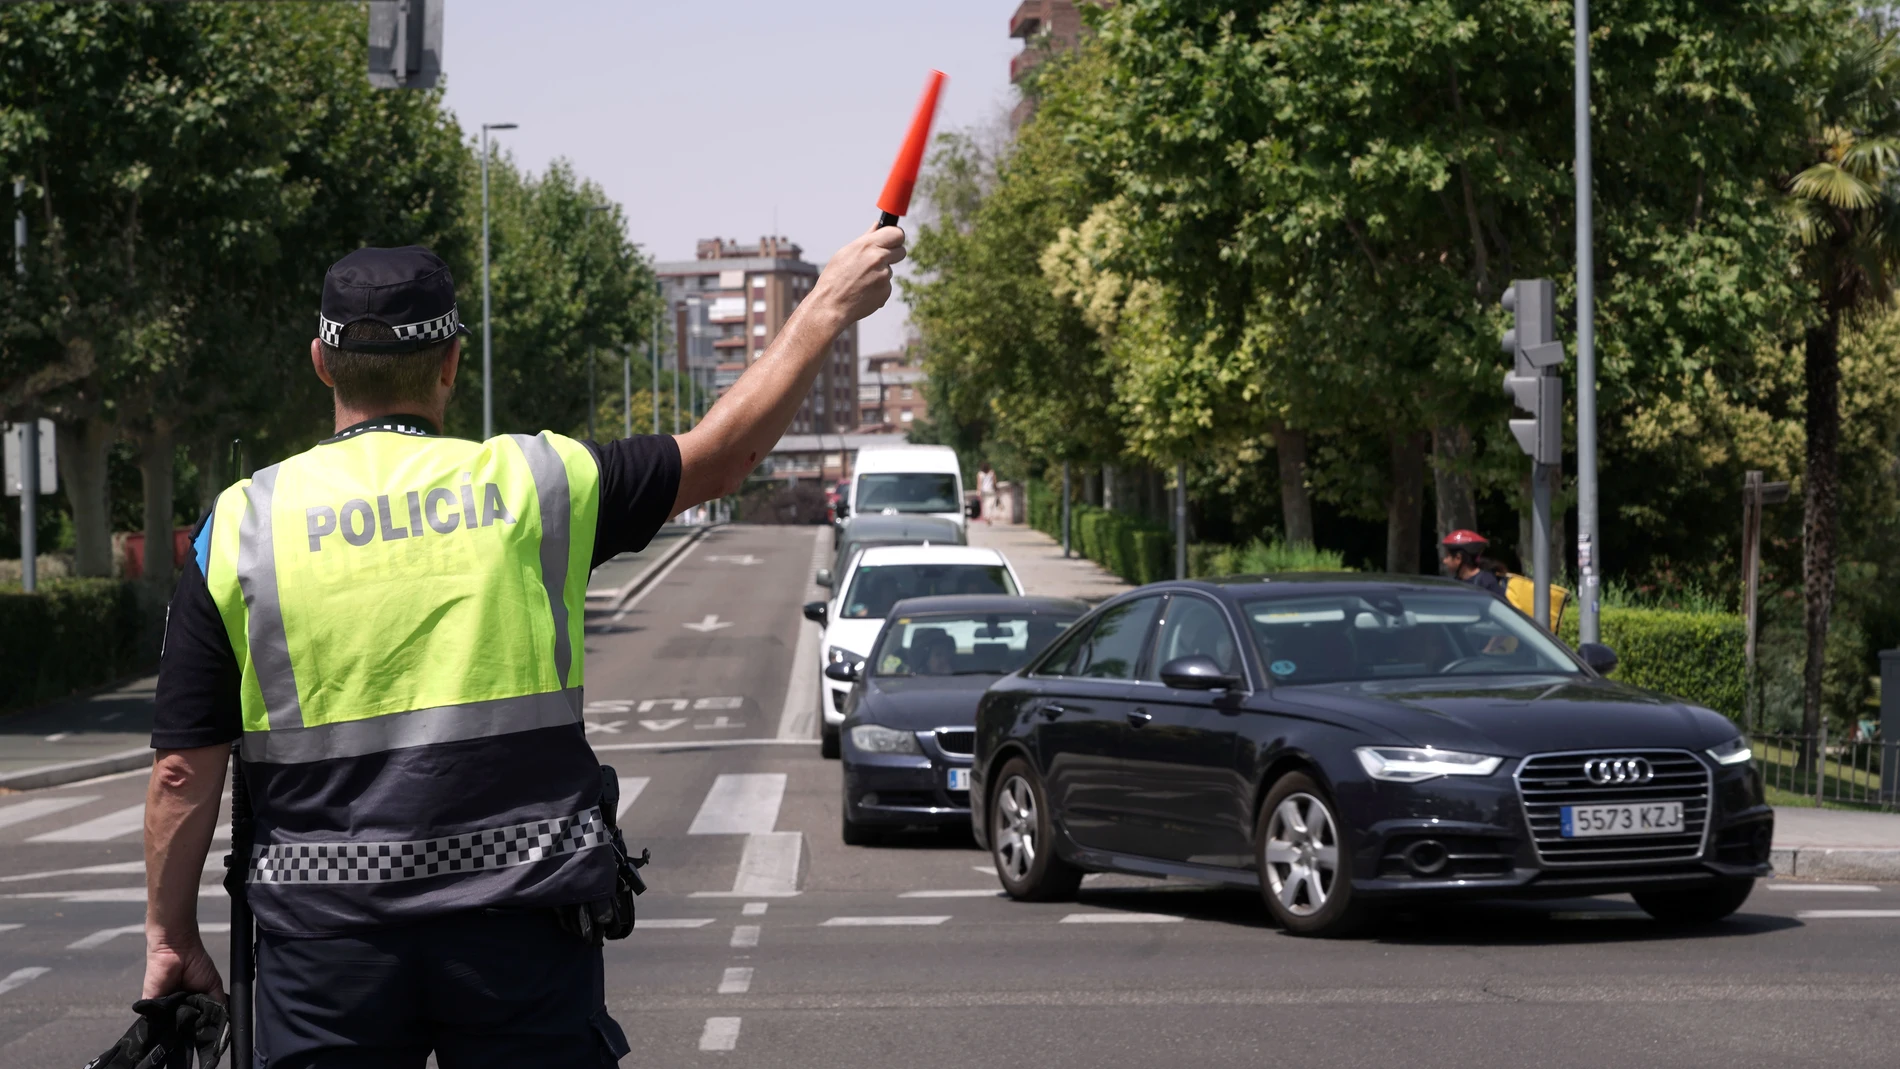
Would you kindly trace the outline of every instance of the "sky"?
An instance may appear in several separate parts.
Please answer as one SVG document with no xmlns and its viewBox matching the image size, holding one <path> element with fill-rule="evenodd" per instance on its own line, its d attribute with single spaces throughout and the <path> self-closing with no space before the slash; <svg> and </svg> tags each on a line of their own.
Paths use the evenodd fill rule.
<svg viewBox="0 0 1900 1069">
<path fill-rule="evenodd" d="M 563 156 L 625 207 L 630 238 L 659 261 L 692 259 L 699 238 L 726 237 L 749 243 L 777 229 L 819 264 L 876 220 L 875 202 L 931 67 L 948 73 L 935 130 L 997 125 L 1016 100 L 1007 65 L 1022 44 L 1007 35 L 1018 0 L 576 0 L 532 5 L 502 0 L 450 0 L 445 5 L 443 52 L 447 104 L 472 138 L 483 123 L 515 122 L 520 128 L 491 135 L 532 172 Z M 895 295 L 890 305 L 866 321 L 860 333 L 861 354 L 896 348 L 904 337 L 905 311 Z"/>
</svg>

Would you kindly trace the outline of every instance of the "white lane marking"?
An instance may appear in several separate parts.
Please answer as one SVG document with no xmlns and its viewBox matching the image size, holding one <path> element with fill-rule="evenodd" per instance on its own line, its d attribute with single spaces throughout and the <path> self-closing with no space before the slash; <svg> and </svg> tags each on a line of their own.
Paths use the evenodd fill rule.
<svg viewBox="0 0 1900 1069">
<path fill-rule="evenodd" d="M 0 828 L 36 819 L 97 800 L 99 796 L 93 795 L 37 798 L 0 807 Z"/>
<path fill-rule="evenodd" d="M 142 802 L 76 825 L 30 837 L 27 842 L 102 842 L 128 835 L 143 829 L 145 808 Z"/>
<path fill-rule="evenodd" d="M 0 933 L 15 930 L 24 926 L 20 923 L 5 923 L 0 925 Z"/>
<path fill-rule="evenodd" d="M 68 950 L 89 950 L 103 945 L 122 935 L 143 935 L 146 927 L 142 923 L 98 930 L 67 945 Z M 228 923 L 200 923 L 199 928 L 200 933 L 228 933 L 231 927 Z"/>
<path fill-rule="evenodd" d="M 762 745 L 789 745 L 808 746 L 817 744 L 817 739 L 750 738 L 731 740 L 700 739 L 666 742 L 634 743 L 610 743 L 591 747 L 598 752 L 621 751 L 682 751 Z"/>
<path fill-rule="evenodd" d="M 618 623 L 632 611 L 637 605 L 662 584 L 672 571 L 680 565 L 685 559 L 694 555 L 699 546 L 693 545 L 682 550 L 655 575 L 652 581 L 622 606 L 611 619 L 610 623 Z"/>
<path fill-rule="evenodd" d="M 730 1051 L 735 1049 L 741 1026 L 741 1018 L 720 1016 L 707 1018 L 699 1044 L 699 1051 Z"/>
<path fill-rule="evenodd" d="M 638 721 L 643 728 L 656 733 L 668 731 L 686 722 L 686 717 L 674 718 L 642 719 Z"/>
<path fill-rule="evenodd" d="M 761 933 L 761 925 L 739 925 L 734 928 L 730 943 L 732 948 L 753 948 L 758 946 Z"/>
<path fill-rule="evenodd" d="M 56 743 L 68 737 L 70 732 L 58 732 L 45 737 L 43 741 L 51 743 Z"/>
<path fill-rule="evenodd" d="M 62 790 L 89 786 L 126 779 L 137 778 L 149 778 L 151 772 L 149 766 L 114 773 L 110 773 L 71 783 L 61 785 L 58 789 Z"/>
<path fill-rule="evenodd" d="M 755 565 L 763 562 L 764 558 L 757 557 L 748 553 L 741 555 L 710 555 L 705 559 L 711 562 L 722 562 L 745 566 Z"/>
<path fill-rule="evenodd" d="M 144 887 L 16 893 L 0 895 L 0 899 L 37 900 L 53 900 L 69 903 L 99 903 L 146 902 L 146 892 Z M 225 888 L 218 884 L 200 885 L 199 892 L 201 897 L 222 894 Z"/>
<path fill-rule="evenodd" d="M 996 869 L 992 866 L 976 865 L 971 867 L 977 872 L 992 876 L 997 876 Z"/>
<path fill-rule="evenodd" d="M 1795 915 L 1797 919 L 1900 919 L 1900 909 L 1873 909 L 1863 910 L 1839 909 L 1837 910 L 1812 910 L 1798 911 Z"/>
<path fill-rule="evenodd" d="M 767 911 L 768 907 L 768 903 L 762 902 L 747 902 L 742 909 L 742 915 L 747 916 L 757 916 L 764 915 Z"/>
<path fill-rule="evenodd" d="M 940 925 L 951 919 L 949 915 L 915 916 L 876 915 L 878 916 L 840 916 L 829 918 L 820 925 L 824 927 L 875 927 L 898 926 L 931 926 Z"/>
<path fill-rule="evenodd" d="M 818 624 L 801 619 L 777 731 L 778 738 L 785 740 L 813 740 L 818 734 L 820 691 L 818 667 L 822 629 Z M 815 530 L 809 575 L 824 565 L 826 555 L 823 528 Z M 808 578 L 806 589 L 806 600 L 822 600 L 825 591 Z"/>
<path fill-rule="evenodd" d="M 1126 924 L 1179 923 L 1184 919 L 1180 916 L 1149 913 L 1074 913 L 1063 916 L 1059 923 L 1072 924 Z"/>
<path fill-rule="evenodd" d="M 1863 884 L 1835 884 L 1770 882 L 1763 885 L 1770 891 L 1785 892 L 1831 892 L 1876 893 L 1881 889 L 1875 885 Z"/>
<path fill-rule="evenodd" d="M 627 810 L 640 796 L 650 781 L 650 777 L 618 776 L 620 794 L 616 811 L 616 821 L 625 815 Z"/>
<path fill-rule="evenodd" d="M 957 889 L 955 890 L 923 890 L 904 892 L 899 895 L 900 898 L 909 899 L 986 898 L 1000 897 L 1004 893 L 996 889 Z"/>
<path fill-rule="evenodd" d="M 788 777 L 782 773 L 726 773 L 718 776 L 708 791 L 688 831 L 688 835 L 727 834 L 752 834 L 772 831 L 776 823 Z"/>
<path fill-rule="evenodd" d="M 1628 910 L 1583 911 L 1554 911 L 1548 915 L 1552 920 L 1573 921 L 1611 921 L 1644 920 L 1650 919 L 1648 914 L 1638 909 Z"/>
<path fill-rule="evenodd" d="M 730 967 L 725 969 L 717 989 L 718 994 L 744 994 L 748 992 L 754 973 L 753 967 Z"/>
<path fill-rule="evenodd" d="M 803 859 L 803 832 L 759 832 L 747 836 L 733 887 L 734 895 L 781 895 L 798 890 L 798 881 Z"/>
<path fill-rule="evenodd" d="M 4 994 L 21 986 L 51 971 L 46 967 L 26 967 L 14 971 L 0 980 L 0 994 Z"/>
<path fill-rule="evenodd" d="M 145 864 L 141 861 L 124 862 L 0 876 L 0 883 L 22 881 L 69 875 L 120 874 L 143 873 Z"/>
<path fill-rule="evenodd" d="M 666 918 L 662 919 L 648 919 L 636 921 L 636 927 L 644 929 L 696 929 L 714 923 L 714 918 Z"/>
<path fill-rule="evenodd" d="M 699 891 L 689 893 L 688 898 L 715 899 L 758 898 L 789 898 L 798 897 L 802 892 L 795 891 L 777 892 L 773 893 L 761 892 L 757 893 L 726 891 Z"/>
</svg>

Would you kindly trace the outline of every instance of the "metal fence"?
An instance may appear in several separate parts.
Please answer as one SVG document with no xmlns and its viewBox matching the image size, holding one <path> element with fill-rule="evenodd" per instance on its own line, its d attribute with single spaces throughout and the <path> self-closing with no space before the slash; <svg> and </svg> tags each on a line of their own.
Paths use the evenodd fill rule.
<svg viewBox="0 0 1900 1069">
<path fill-rule="evenodd" d="M 1815 804 L 1828 803 L 1878 810 L 1900 811 L 1900 740 L 1855 739 L 1840 740 L 1823 735 L 1757 735 L 1752 738 L 1756 760 L 1768 788 L 1812 800 Z"/>
</svg>

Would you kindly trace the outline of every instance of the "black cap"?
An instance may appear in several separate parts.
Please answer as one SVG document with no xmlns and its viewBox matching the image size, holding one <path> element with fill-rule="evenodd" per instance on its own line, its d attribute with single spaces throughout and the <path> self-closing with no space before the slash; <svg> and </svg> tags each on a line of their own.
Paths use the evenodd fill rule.
<svg viewBox="0 0 1900 1069">
<path fill-rule="evenodd" d="M 325 276 L 319 319 L 319 337 L 332 348 L 381 353 L 411 352 L 469 332 L 459 319 L 452 276 L 444 261 L 421 245 L 397 248 L 363 247 L 337 261 Z M 379 322 L 395 330 L 396 340 L 342 342 L 343 327 L 363 319 Z"/>
</svg>

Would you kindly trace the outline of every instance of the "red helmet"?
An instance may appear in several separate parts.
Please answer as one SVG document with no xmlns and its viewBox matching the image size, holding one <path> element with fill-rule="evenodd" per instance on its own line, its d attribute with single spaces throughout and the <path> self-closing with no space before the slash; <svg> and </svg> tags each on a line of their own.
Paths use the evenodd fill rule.
<svg viewBox="0 0 1900 1069">
<path fill-rule="evenodd" d="M 1440 545 L 1448 549 L 1463 549 L 1480 550 L 1488 545 L 1488 541 L 1477 532 L 1466 529 L 1459 529 L 1451 532 L 1442 539 Z"/>
</svg>

